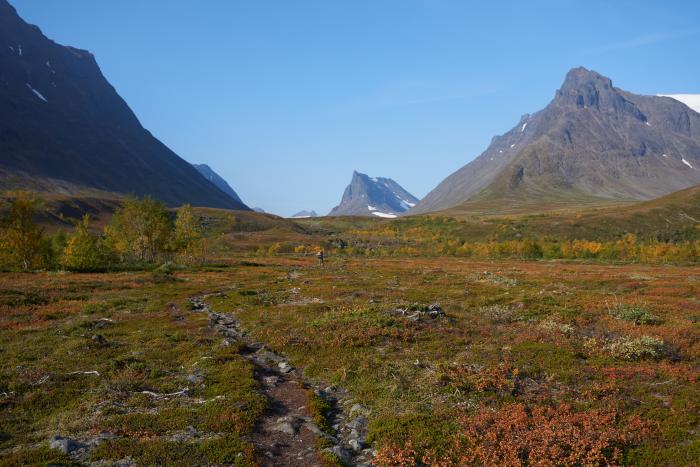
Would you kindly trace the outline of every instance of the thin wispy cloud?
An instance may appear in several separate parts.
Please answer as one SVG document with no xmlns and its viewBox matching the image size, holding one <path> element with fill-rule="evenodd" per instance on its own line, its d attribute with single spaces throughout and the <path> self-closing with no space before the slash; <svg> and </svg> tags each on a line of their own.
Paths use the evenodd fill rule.
<svg viewBox="0 0 700 467">
<path fill-rule="evenodd" d="M 693 28 L 695 29 L 690 29 L 674 31 L 660 32 L 652 33 L 605 45 L 596 50 L 598 52 L 604 52 L 626 50 L 638 48 L 679 39 L 700 34 L 700 28 Z"/>
</svg>

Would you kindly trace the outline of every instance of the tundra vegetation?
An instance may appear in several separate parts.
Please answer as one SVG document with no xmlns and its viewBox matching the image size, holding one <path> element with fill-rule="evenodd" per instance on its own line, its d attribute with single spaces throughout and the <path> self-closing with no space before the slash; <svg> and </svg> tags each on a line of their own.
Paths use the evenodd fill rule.
<svg viewBox="0 0 700 467">
<path fill-rule="evenodd" d="M 250 437 L 267 404 L 250 363 L 237 343 L 224 343 L 208 324 L 207 315 L 192 309 L 188 298 L 214 292 L 206 301 L 220 313 L 230 313 L 252 337 L 283 356 L 311 382 L 347 389 L 351 402 L 363 405 L 369 424 L 366 444 L 376 451 L 376 465 L 693 465 L 700 459 L 700 280 L 697 265 L 697 238 L 692 230 L 672 242 L 638 233 L 589 240 L 610 253 L 569 258 L 545 253 L 547 243 L 574 244 L 572 238 L 507 239 L 492 231 L 462 238 L 466 225 L 443 217 L 390 220 L 339 219 L 290 222 L 270 216 L 183 207 L 174 212 L 150 200 L 128 199 L 102 229 L 83 219 L 65 234 L 32 223 L 41 201 L 23 196 L 3 211 L 3 259 L 6 270 L 0 277 L 0 461 L 4 465 L 71 463 L 74 455 L 51 447 L 54 435 L 70 438 L 88 451 L 86 462 L 131 460 L 139 464 L 254 464 L 259 454 Z M 331 407 L 310 390 L 306 407 L 323 431 L 334 431 L 324 418 Z M 496 254 L 458 254 L 464 244 L 492 245 Z M 656 242 L 684 251 L 668 255 L 640 254 Z M 494 246 L 526 243 L 543 254 L 527 255 Z M 324 268 L 310 254 L 322 247 L 330 254 Z M 329 464 L 339 459 L 323 456 Z"/>
</svg>

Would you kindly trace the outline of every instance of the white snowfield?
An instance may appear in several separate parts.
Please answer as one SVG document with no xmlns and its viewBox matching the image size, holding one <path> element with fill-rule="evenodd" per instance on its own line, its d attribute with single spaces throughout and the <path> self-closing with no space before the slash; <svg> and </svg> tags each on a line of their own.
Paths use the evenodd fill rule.
<svg viewBox="0 0 700 467">
<path fill-rule="evenodd" d="M 377 208 L 373 206 L 369 205 L 367 207 L 369 211 L 377 211 Z"/>
<path fill-rule="evenodd" d="M 396 218 L 397 216 L 398 215 L 392 214 L 379 212 L 377 211 L 373 211 L 372 214 L 379 217 L 386 218 Z"/>
<path fill-rule="evenodd" d="M 657 95 L 663 97 L 669 97 L 679 101 L 683 103 L 689 107 L 697 112 L 700 112 L 700 94 L 670 94 L 666 95 L 662 94 Z"/>
<path fill-rule="evenodd" d="M 684 164 L 691 168 L 693 168 L 693 166 L 684 158 L 681 159 Z"/>
</svg>

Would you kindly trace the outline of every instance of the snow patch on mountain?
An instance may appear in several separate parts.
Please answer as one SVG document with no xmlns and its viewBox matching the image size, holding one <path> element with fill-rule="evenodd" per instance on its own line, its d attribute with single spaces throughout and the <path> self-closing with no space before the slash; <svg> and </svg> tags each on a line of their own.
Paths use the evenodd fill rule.
<svg viewBox="0 0 700 467">
<path fill-rule="evenodd" d="M 45 102 L 48 102 L 48 100 L 37 90 L 32 87 L 31 84 L 27 83 L 26 84 L 27 86 L 37 97 Z"/>
</svg>

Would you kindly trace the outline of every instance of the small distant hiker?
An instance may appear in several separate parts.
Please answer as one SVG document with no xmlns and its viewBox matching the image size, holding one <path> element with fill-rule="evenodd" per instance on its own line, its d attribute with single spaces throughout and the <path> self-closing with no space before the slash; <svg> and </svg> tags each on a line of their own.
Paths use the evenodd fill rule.
<svg viewBox="0 0 700 467">
<path fill-rule="evenodd" d="M 317 253 L 317 257 L 319 261 L 319 265 L 322 266 L 324 266 L 324 252 L 322 249 Z"/>
</svg>

